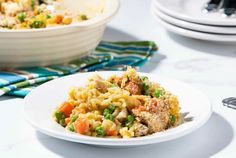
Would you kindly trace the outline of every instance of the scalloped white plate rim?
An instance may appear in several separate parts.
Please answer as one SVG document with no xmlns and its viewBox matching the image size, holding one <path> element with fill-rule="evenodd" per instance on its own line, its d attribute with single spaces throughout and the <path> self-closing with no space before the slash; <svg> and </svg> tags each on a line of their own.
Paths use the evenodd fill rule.
<svg viewBox="0 0 236 158">
<path fill-rule="evenodd" d="M 178 94 L 176 94 L 180 100 L 180 105 L 182 112 L 190 112 L 189 117 L 193 116 L 194 117 L 193 121 L 185 123 L 177 127 L 161 132 L 156 133 L 152 135 L 136 138 L 125 139 L 103 138 L 99 138 L 81 135 L 77 133 L 69 132 L 52 120 L 51 115 L 53 111 L 62 101 L 66 99 L 69 89 L 73 86 L 84 86 L 87 78 L 91 76 L 95 72 L 87 72 L 85 73 L 80 73 L 56 79 L 48 82 L 38 87 L 33 90 L 25 97 L 24 102 L 24 116 L 27 121 L 37 130 L 47 135 L 57 138 L 74 142 L 93 145 L 111 147 L 127 147 L 144 145 L 158 143 L 175 139 L 181 137 L 190 133 L 196 130 L 204 124 L 205 124 L 211 115 L 212 111 L 212 107 L 209 101 L 208 97 L 198 90 L 185 83 L 172 79 L 153 74 L 139 73 L 140 75 L 144 75 L 150 78 L 151 81 L 155 81 L 161 84 L 165 87 L 170 90 L 176 91 Z M 122 71 L 102 71 L 96 73 L 106 78 L 114 74 L 122 74 Z M 178 95 L 183 93 L 187 96 L 178 96 Z M 191 105 L 183 105 L 186 103 Z M 191 100 L 195 98 L 197 100 Z"/>
</svg>

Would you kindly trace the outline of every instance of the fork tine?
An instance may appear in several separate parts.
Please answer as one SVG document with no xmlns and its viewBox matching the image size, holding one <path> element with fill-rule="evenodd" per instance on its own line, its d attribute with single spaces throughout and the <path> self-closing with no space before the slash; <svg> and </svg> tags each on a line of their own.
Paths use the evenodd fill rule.
<svg viewBox="0 0 236 158">
<path fill-rule="evenodd" d="M 184 122 L 188 122 L 193 121 L 194 118 L 192 117 L 186 117 L 188 118 L 184 118 Z"/>
<path fill-rule="evenodd" d="M 223 106 L 225 106 L 229 108 L 236 109 L 236 98 L 234 97 L 228 97 L 230 98 L 226 98 L 222 100 Z"/>
<path fill-rule="evenodd" d="M 195 118 L 191 116 L 187 117 L 188 114 L 189 116 L 189 112 L 185 112 L 181 113 L 182 122 L 188 122 L 193 121 L 193 118 Z"/>
<path fill-rule="evenodd" d="M 235 109 L 236 111 L 236 106 L 231 104 L 228 104 L 227 107 L 230 108 Z"/>
<path fill-rule="evenodd" d="M 228 103 L 229 101 L 236 100 L 236 98 L 234 97 L 228 97 L 230 98 L 226 98 L 221 101 L 224 103 Z"/>
<path fill-rule="evenodd" d="M 182 117 L 184 117 L 184 118 L 190 113 L 188 112 L 183 112 L 185 113 L 181 113 Z"/>
<path fill-rule="evenodd" d="M 234 14 L 235 14 L 236 11 L 235 0 L 224 0 L 223 7 L 224 10 L 223 15 L 224 16 L 228 17 Z"/>
<path fill-rule="evenodd" d="M 206 4 L 205 4 L 203 12 L 204 11 L 205 12 L 209 12 L 216 11 L 220 6 L 222 2 L 222 0 L 211 0 Z"/>
</svg>

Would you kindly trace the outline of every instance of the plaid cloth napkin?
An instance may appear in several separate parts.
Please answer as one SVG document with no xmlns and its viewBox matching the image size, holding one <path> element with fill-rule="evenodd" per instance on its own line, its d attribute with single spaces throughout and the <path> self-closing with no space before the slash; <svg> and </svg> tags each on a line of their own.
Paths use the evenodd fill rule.
<svg viewBox="0 0 236 158">
<path fill-rule="evenodd" d="M 67 64 L 59 65 L 55 65 L 44 67 L 38 67 L 22 68 L 5 70 L 0 72 L 0 95 L 11 95 L 23 97 L 27 95 L 32 89 L 43 83 L 53 79 L 67 75 L 72 74 L 79 72 L 83 72 L 99 70 L 124 70 L 128 64 L 129 65 L 137 68 L 143 65 L 153 54 L 157 49 L 157 47 L 154 42 L 150 41 L 141 41 L 119 42 L 108 42 L 102 41 L 97 47 L 95 51 L 91 54 L 81 58 L 73 61 Z"/>
</svg>

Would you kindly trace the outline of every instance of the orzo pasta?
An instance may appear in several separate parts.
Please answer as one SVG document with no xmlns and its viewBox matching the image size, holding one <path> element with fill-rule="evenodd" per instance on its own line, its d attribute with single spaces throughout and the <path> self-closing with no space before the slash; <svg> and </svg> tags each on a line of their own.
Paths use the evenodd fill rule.
<svg viewBox="0 0 236 158">
<path fill-rule="evenodd" d="M 75 87 L 70 90 L 68 99 L 57 108 L 53 114 L 53 117 L 57 123 L 66 128 L 67 130 L 85 135 L 97 137 L 106 137 L 127 138 L 144 136 L 169 129 L 173 127 L 178 126 L 181 122 L 179 110 L 179 103 L 177 97 L 166 90 L 157 83 L 152 82 L 145 76 L 139 76 L 135 70 L 129 67 L 126 72 L 124 72 L 122 76 L 118 76 L 114 75 L 107 79 L 104 79 L 97 75 L 92 76 L 88 81 L 88 84 L 84 87 Z"/>
</svg>

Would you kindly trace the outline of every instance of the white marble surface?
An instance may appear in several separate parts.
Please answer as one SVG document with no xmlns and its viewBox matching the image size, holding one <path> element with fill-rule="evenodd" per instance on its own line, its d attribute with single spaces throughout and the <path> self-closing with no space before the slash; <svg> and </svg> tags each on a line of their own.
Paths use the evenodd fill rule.
<svg viewBox="0 0 236 158">
<path fill-rule="evenodd" d="M 149 10 L 149 0 L 122 0 L 120 12 L 110 24 L 105 34 L 104 39 L 109 40 L 155 40 L 160 48 L 158 54 L 145 65 L 140 71 L 155 73 L 171 77 L 187 82 L 200 89 L 208 95 L 213 105 L 214 112 L 209 121 L 197 131 L 182 138 L 172 141 L 149 146 L 135 148 L 121 149 L 115 149 L 101 148 L 63 141 L 42 134 L 34 130 L 24 119 L 22 114 L 23 106 L 23 100 L 19 98 L 0 97 L 0 158 L 36 157 L 41 158 L 51 157 L 59 158 L 63 157 L 68 158 L 80 157 L 87 158 L 101 157 L 105 158 L 128 157 L 132 158 L 143 157 L 161 157 L 188 158 L 223 157 L 232 158 L 236 157 L 236 110 L 230 109 L 223 107 L 221 102 L 224 97 L 236 96 L 236 48 L 235 44 L 214 43 L 186 38 L 167 32 L 150 17 Z"/>
</svg>

